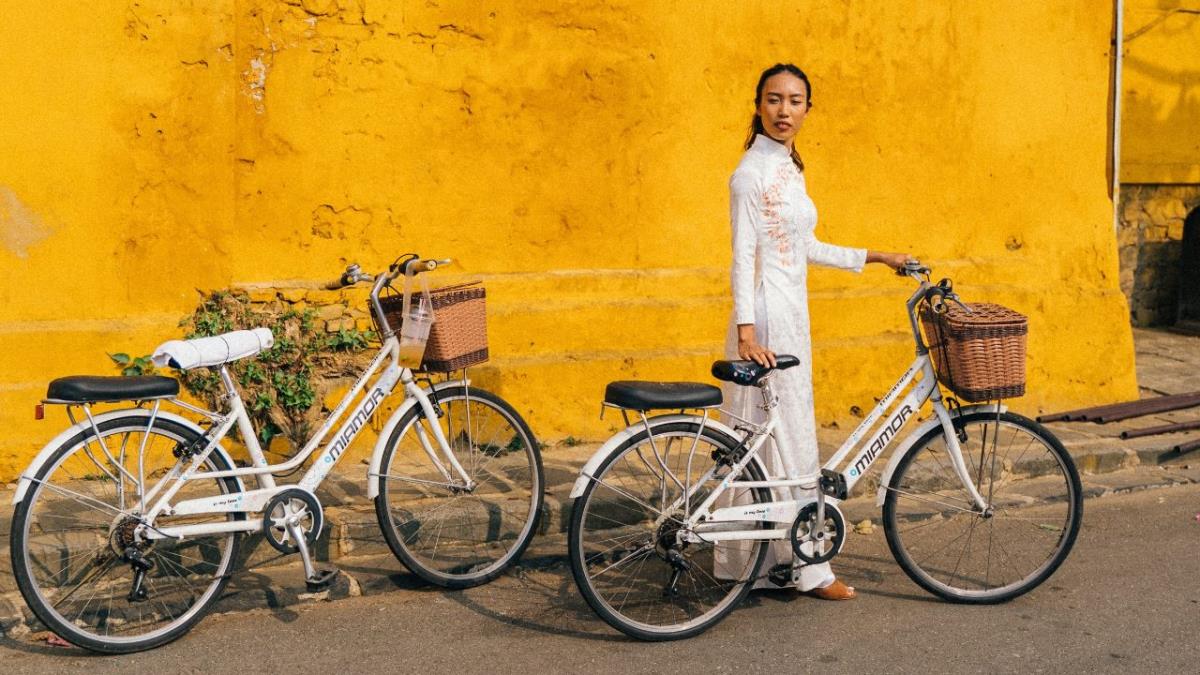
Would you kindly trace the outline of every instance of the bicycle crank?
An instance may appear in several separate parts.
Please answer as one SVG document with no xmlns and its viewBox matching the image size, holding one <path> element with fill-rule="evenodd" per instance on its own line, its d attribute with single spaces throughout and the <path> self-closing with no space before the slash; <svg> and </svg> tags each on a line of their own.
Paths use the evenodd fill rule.
<svg viewBox="0 0 1200 675">
<path fill-rule="evenodd" d="M 824 523 L 817 524 L 817 503 L 813 502 L 802 508 L 790 528 L 790 539 L 794 554 L 806 564 L 816 564 L 829 561 L 839 553 L 844 543 L 846 531 L 844 516 L 836 505 L 828 501 L 824 505 Z"/>
<path fill-rule="evenodd" d="M 272 496 L 264 508 L 263 531 L 266 539 L 272 547 L 284 554 L 291 554 L 300 551 L 298 543 L 292 535 L 292 528 L 288 525 L 294 525 L 302 534 L 308 545 L 315 545 L 323 526 L 323 510 L 317 498 L 309 491 L 294 486 L 281 491 Z"/>
</svg>

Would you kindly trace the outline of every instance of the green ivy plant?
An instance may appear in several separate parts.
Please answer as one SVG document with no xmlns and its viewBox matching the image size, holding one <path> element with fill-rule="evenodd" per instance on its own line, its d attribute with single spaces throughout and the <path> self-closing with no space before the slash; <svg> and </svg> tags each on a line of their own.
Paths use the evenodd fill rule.
<svg viewBox="0 0 1200 675">
<path fill-rule="evenodd" d="M 138 376 L 151 375 L 155 373 L 155 367 L 149 355 L 133 357 L 125 353 L 107 354 L 121 371 L 122 375 L 127 377 Z"/>
<path fill-rule="evenodd" d="M 275 435 L 284 435 L 296 448 L 304 443 L 321 417 L 322 391 L 328 386 L 326 381 L 356 372 L 354 355 L 366 349 L 376 338 L 375 332 L 343 329 L 331 333 L 318 326 L 315 309 L 272 309 L 270 305 L 254 307 L 246 294 L 234 291 L 218 291 L 205 296 L 192 315 L 180 322 L 188 338 L 211 336 L 234 330 L 267 327 L 274 335 L 274 345 L 251 359 L 242 359 L 229 364 L 229 371 L 239 386 L 250 417 L 263 442 L 268 444 Z M 200 368 L 181 373 L 181 382 L 189 392 L 216 408 L 222 388 L 218 374 L 210 369 Z"/>
</svg>

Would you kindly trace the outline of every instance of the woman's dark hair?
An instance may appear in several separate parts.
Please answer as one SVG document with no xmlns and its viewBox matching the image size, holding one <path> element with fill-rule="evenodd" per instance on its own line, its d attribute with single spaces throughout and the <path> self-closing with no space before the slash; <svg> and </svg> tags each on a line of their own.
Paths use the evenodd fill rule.
<svg viewBox="0 0 1200 675">
<path fill-rule="evenodd" d="M 755 140 L 756 135 L 761 134 L 766 135 L 761 118 L 757 111 L 762 99 L 763 89 L 767 80 L 776 75 L 783 73 L 789 73 L 804 82 L 807 90 L 807 108 L 812 108 L 812 86 L 806 74 L 795 65 L 788 63 L 778 63 L 763 71 L 758 81 L 754 100 L 755 106 L 755 112 L 751 122 L 748 136 L 745 145 L 745 149 L 749 149 Z M 798 169 L 804 171 L 804 166 L 802 160 L 793 145 L 791 152 L 791 159 Z"/>
</svg>

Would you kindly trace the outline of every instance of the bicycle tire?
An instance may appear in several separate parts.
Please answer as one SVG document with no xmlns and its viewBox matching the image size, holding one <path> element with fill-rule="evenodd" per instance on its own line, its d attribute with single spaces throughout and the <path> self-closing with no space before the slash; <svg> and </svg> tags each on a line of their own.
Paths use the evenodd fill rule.
<svg viewBox="0 0 1200 675">
<path fill-rule="evenodd" d="M 116 503 L 99 509 L 110 482 L 114 503 L 120 500 L 126 478 L 115 466 L 125 462 L 124 451 L 108 462 L 109 476 L 99 462 L 90 461 L 86 451 L 95 446 L 91 456 L 102 454 L 91 429 L 85 429 L 63 443 L 34 476 L 34 482 L 14 512 L 11 528 L 11 559 L 18 588 L 34 615 L 57 635 L 82 648 L 106 654 L 130 653 L 158 647 L 184 635 L 202 618 L 220 596 L 237 561 L 240 533 L 226 533 L 173 541 L 164 538 L 146 546 L 141 555 L 153 565 L 145 576 L 146 597 L 132 600 L 134 572 L 130 563 L 116 552 L 130 536 L 133 520 L 112 512 L 131 511 Z M 171 452 L 179 443 L 188 444 L 201 437 L 193 428 L 159 417 L 147 435 L 148 417 L 129 415 L 111 418 L 96 424 L 103 440 L 125 435 L 122 448 L 129 447 L 131 434 L 145 435 L 149 475 L 177 462 Z M 157 526 L 209 520 L 243 520 L 243 513 L 158 518 Z M 185 483 L 177 496 L 194 497 L 213 495 L 208 480 Z M 212 470 L 231 470 L 222 453 L 212 452 L 204 464 Z M 222 495 L 238 491 L 238 482 L 234 478 L 213 479 Z M 114 570 L 125 570 L 130 582 L 111 578 Z M 40 546 L 51 550 L 46 559 L 34 551 Z M 143 623 L 149 624 L 144 634 L 131 634 Z M 73 571 L 74 564 L 92 564 L 87 570 Z M 157 625 L 156 614 L 164 615 L 163 625 Z M 72 582 L 79 582 L 68 593 L 64 588 Z M 56 556 L 64 566 L 53 568 Z M 56 503 L 53 498 L 64 495 L 68 497 Z M 55 529 L 55 521 L 63 521 L 63 527 Z M 118 490 L 116 477 L 120 475 L 122 487 Z M 86 584 L 89 588 L 72 600 Z M 74 507 L 74 514 L 60 506 Z M 79 522 L 69 526 L 72 516 Z"/>
<path fill-rule="evenodd" d="M 1033 420 L 1011 413 L 969 413 L 954 421 L 969 473 L 975 477 L 976 488 L 992 508 L 990 516 L 974 507 L 957 475 L 950 468 L 941 427 L 933 429 L 915 443 L 898 464 L 887 488 L 883 511 L 884 528 L 891 553 L 910 578 L 928 592 L 949 601 L 973 604 L 1001 603 L 1031 591 L 1050 577 L 1069 556 L 1082 520 L 1082 490 L 1075 464 L 1057 437 Z M 971 549 L 980 531 L 976 549 Z"/>
<path fill-rule="evenodd" d="M 448 588 L 466 588 L 483 584 L 499 576 L 522 556 L 536 532 L 543 505 L 544 476 L 538 443 L 529 427 L 513 407 L 495 394 L 473 387 L 440 388 L 436 397 L 443 414 L 438 420 L 459 461 L 478 486 L 473 492 L 456 492 L 414 481 L 444 482 L 421 446 L 414 427 L 422 421 L 428 422 L 420 405 L 410 409 L 396 426 L 381 457 L 375 506 L 377 519 L 391 551 L 413 573 L 429 583 Z M 469 426 L 465 419 L 469 410 L 472 416 Z M 460 522 L 450 522 L 456 516 L 461 516 Z M 444 540 L 448 545 L 438 550 Z"/>
<path fill-rule="evenodd" d="M 716 545 L 689 544 L 678 550 L 690 567 L 679 575 L 688 574 L 692 592 L 691 602 L 700 603 L 712 598 L 711 607 L 689 617 L 685 597 L 669 594 L 672 567 L 666 554 L 647 546 L 661 540 L 662 528 L 675 519 L 668 516 L 660 526 L 650 520 L 656 510 L 651 504 L 657 496 L 660 506 L 672 498 L 663 473 L 657 477 L 660 492 L 633 494 L 638 463 L 630 460 L 623 476 L 616 476 L 620 462 L 637 454 L 650 437 L 644 430 L 626 440 L 601 462 L 588 486 L 574 502 L 569 531 L 569 557 L 575 582 L 588 604 L 607 624 L 627 635 L 645 641 L 662 641 L 689 638 L 710 629 L 739 605 L 749 591 L 763 563 L 768 546 L 764 540 L 749 540 L 740 544 L 726 543 L 719 553 Z M 662 463 L 672 467 L 670 439 L 679 438 L 682 446 L 697 438 L 719 454 L 732 455 L 740 442 L 708 426 L 701 430 L 699 422 L 681 421 L 654 426 L 655 447 L 662 440 Z M 693 451 L 689 449 L 697 482 L 716 464 L 708 447 Z M 770 490 L 763 488 L 744 489 L 730 498 L 762 503 L 771 502 Z M 628 579 L 615 577 L 611 582 L 597 579 L 618 566 L 641 559 L 627 566 L 633 576 Z M 650 615 L 655 607 L 666 607 L 666 614 L 683 618 L 679 622 L 653 621 Z M 765 480 L 757 460 L 750 462 L 744 472 L 753 480 Z M 696 568 L 708 577 L 711 592 L 697 582 Z M 718 472 L 704 484 L 714 486 L 729 476 Z M 629 605 L 629 596 L 639 585 L 645 589 Z M 646 577 L 637 577 L 649 562 L 656 560 Z M 718 580 L 718 559 L 729 579 Z M 693 501 L 697 505 L 712 490 L 701 491 Z M 757 521 L 737 526 L 767 527 L 766 523 Z M 644 606 L 648 611 L 639 618 L 631 615 Z M 643 455 L 637 461 L 654 471 Z M 706 573 L 710 553 L 713 574 Z M 632 530 L 613 536 L 611 530 Z M 617 542 L 601 550 L 595 550 L 611 542 Z M 587 535 L 596 530 L 598 539 Z M 615 496 L 606 503 L 605 494 Z M 592 569 L 604 563 L 604 569 Z M 690 558 L 684 554 L 691 547 Z"/>
</svg>

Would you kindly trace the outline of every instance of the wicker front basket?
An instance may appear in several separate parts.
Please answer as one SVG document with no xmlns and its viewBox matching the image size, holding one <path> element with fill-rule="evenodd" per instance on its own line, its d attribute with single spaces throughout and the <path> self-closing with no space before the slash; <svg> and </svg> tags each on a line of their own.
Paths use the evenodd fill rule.
<svg viewBox="0 0 1200 675">
<path fill-rule="evenodd" d="M 927 307 L 922 310 L 921 317 L 939 380 L 965 401 L 974 402 L 1021 396 L 1025 393 L 1025 374 L 1027 317 L 1000 305 L 984 303 L 970 304 L 971 314 L 950 302 L 945 313 L 935 314 Z"/>
<path fill-rule="evenodd" d="M 481 282 L 471 282 L 463 284 L 431 290 L 429 295 L 433 306 L 434 318 L 420 370 L 430 372 L 448 372 L 485 362 L 489 358 L 486 325 L 486 292 Z M 379 299 L 390 326 L 398 332 L 402 321 L 402 296 L 396 295 Z"/>
</svg>

